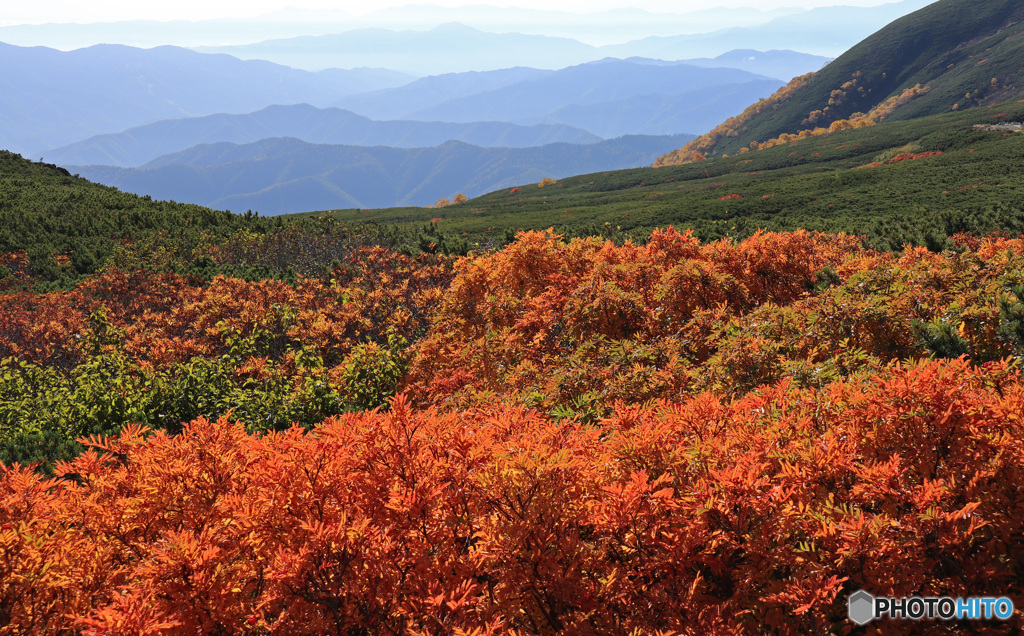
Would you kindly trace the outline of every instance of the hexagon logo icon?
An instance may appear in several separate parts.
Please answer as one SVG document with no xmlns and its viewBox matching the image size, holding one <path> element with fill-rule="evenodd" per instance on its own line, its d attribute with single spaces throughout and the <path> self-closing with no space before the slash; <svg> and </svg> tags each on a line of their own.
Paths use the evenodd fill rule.
<svg viewBox="0 0 1024 636">
<path fill-rule="evenodd" d="M 848 615 L 851 620 L 859 625 L 864 625 L 873 619 L 874 615 L 874 597 L 868 592 L 864 590 L 859 590 L 851 595 L 848 600 Z"/>
</svg>

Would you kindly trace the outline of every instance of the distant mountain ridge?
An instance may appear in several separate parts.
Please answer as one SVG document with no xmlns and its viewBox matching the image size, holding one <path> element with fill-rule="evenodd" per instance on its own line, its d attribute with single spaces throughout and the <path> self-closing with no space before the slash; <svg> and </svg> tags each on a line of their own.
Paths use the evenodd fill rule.
<svg viewBox="0 0 1024 636">
<path fill-rule="evenodd" d="M 775 79 L 765 79 L 708 88 L 685 93 L 666 95 L 658 94 L 640 95 L 619 100 L 594 104 L 570 105 L 558 109 L 544 116 L 520 120 L 521 124 L 566 124 L 571 123 L 605 138 L 625 134 L 658 135 L 674 134 L 683 131 L 695 134 L 700 134 L 714 127 L 723 116 L 741 112 L 747 105 L 769 95 L 782 85 Z"/>
<path fill-rule="evenodd" d="M 764 24 L 726 28 L 705 33 L 667 36 L 652 36 L 624 44 L 606 46 L 604 53 L 614 57 L 637 56 L 664 59 L 680 59 L 699 56 L 723 54 L 727 51 L 744 48 L 762 50 L 794 48 L 797 44 L 801 51 L 829 57 L 836 57 L 861 40 L 895 19 L 929 4 L 932 0 L 905 0 L 867 7 L 841 5 L 821 7 L 778 17 Z"/>
<path fill-rule="evenodd" d="M 89 22 L 64 15 L 63 22 L 43 24 L 17 24 L 0 27 L 0 40 L 22 46 L 44 45 L 63 49 L 80 48 L 100 43 L 114 43 L 144 47 L 172 44 L 188 47 L 247 43 L 306 35 L 322 35 L 360 28 L 421 29 L 457 21 L 480 30 L 514 32 L 574 38 L 581 41 L 634 39 L 654 34 L 701 33 L 729 26 L 749 26 L 767 22 L 774 18 L 802 11 L 794 8 L 769 10 L 747 9 L 743 11 L 715 8 L 680 13 L 652 12 L 636 8 L 578 12 L 493 6 L 479 4 L 448 7 L 426 4 L 387 7 L 357 16 L 337 9 L 305 10 L 292 7 L 244 20 L 221 19 L 156 21 L 146 20 Z M 90 20 L 105 19 L 92 14 Z"/>
<path fill-rule="evenodd" d="M 736 26 L 695 33 L 680 26 L 675 32 L 632 38 L 627 42 L 592 45 L 571 37 L 571 29 L 562 35 L 516 32 L 516 24 L 468 26 L 460 21 L 415 28 L 382 25 L 371 28 L 357 28 L 324 35 L 278 38 L 247 44 L 195 47 L 198 51 L 227 53 L 245 59 L 267 59 L 298 68 L 317 69 L 336 67 L 388 67 L 425 75 L 462 71 L 482 71 L 521 66 L 555 69 L 610 57 L 623 58 L 636 57 L 675 60 L 717 56 L 736 49 L 772 50 L 798 47 L 804 52 L 832 58 L 897 17 L 926 5 L 930 0 L 905 0 L 872 7 L 824 7 L 807 11 L 784 12 L 771 20 L 738 21 Z"/>
<path fill-rule="evenodd" d="M 731 134 L 725 128 L 693 143 L 672 156 L 679 158 L 689 155 L 689 150 L 700 147 L 700 152 L 707 157 L 737 153 L 742 147 L 817 127 L 826 129 L 838 122 L 854 120 L 877 113 L 873 118 L 908 119 L 993 104 L 1024 97 L 1024 4 L 1018 0 L 940 0 L 884 27 L 820 70 L 763 105 L 754 105 L 747 115 L 727 124 Z"/>
<path fill-rule="evenodd" d="M 294 69 L 263 61 L 244 61 L 224 55 L 208 55 L 177 47 L 141 49 L 116 45 L 103 45 L 67 52 L 41 47 L 17 47 L 0 43 L 0 114 L 0 148 L 26 153 L 61 146 L 98 134 L 122 131 L 126 128 L 165 119 L 225 112 L 250 112 L 277 103 L 308 103 L 325 106 L 348 94 L 404 84 L 412 77 L 383 69 L 329 70 L 316 73 Z"/>
<path fill-rule="evenodd" d="M 272 106 L 247 114 L 219 114 L 159 121 L 116 133 L 98 135 L 69 145 L 39 151 L 48 160 L 63 164 L 137 166 L 165 154 L 181 151 L 194 145 L 227 142 L 243 144 L 267 138 L 291 137 L 315 144 L 403 147 L 434 147 L 452 139 L 483 147 L 527 147 L 559 142 L 590 143 L 626 135 L 702 134 L 723 116 L 737 113 L 748 103 L 770 94 L 783 83 L 736 69 L 703 67 L 652 60 L 617 60 L 609 59 L 556 71 L 522 68 L 424 78 L 406 86 L 352 97 L 367 110 L 382 106 L 386 115 L 398 113 L 397 105 L 407 109 L 423 108 L 406 120 L 360 115 L 345 110 L 316 108 L 309 105 Z"/>
<path fill-rule="evenodd" d="M 562 119 L 540 119 L 557 109 L 601 102 L 611 102 L 646 95 L 679 95 L 720 83 L 708 68 L 727 68 L 727 84 L 766 80 L 752 69 L 772 70 L 781 74 L 769 77 L 786 79 L 821 67 L 828 59 L 787 50 L 762 52 L 740 49 L 718 57 L 673 62 L 643 58 L 616 59 L 611 58 L 555 70 L 518 67 L 490 71 L 453 73 L 424 77 L 402 86 L 342 98 L 334 105 L 376 119 L 394 119 L 472 121 L 496 119 L 517 122 L 541 121 L 569 123 Z M 489 97 L 500 101 L 517 95 L 528 94 L 530 114 L 507 107 L 502 113 L 489 106 Z M 637 126 L 628 129 L 620 128 L 603 136 L 641 133 Z M 684 127 L 671 132 L 699 132 L 698 128 Z M 555 94 L 561 95 L 559 103 L 553 103 Z M 547 107 L 536 105 L 547 99 Z"/>
<path fill-rule="evenodd" d="M 277 39 L 246 45 L 195 47 L 196 51 L 207 53 L 224 53 L 244 59 L 266 59 L 295 68 L 314 69 L 371 66 L 399 69 L 405 72 L 424 75 L 457 71 L 489 70 L 519 66 L 554 68 L 591 61 L 595 56 L 595 48 L 573 39 L 515 33 L 495 33 L 482 31 L 455 22 L 439 25 L 427 31 L 415 30 L 395 31 L 383 28 L 362 28 L 336 34 Z"/>
<path fill-rule="evenodd" d="M 102 135 L 61 148 L 45 151 L 47 160 L 61 164 L 99 164 L 126 167 L 139 166 L 160 156 L 184 150 L 195 145 L 225 142 L 244 144 L 275 137 L 290 137 L 314 144 L 366 146 L 388 146 L 402 148 L 432 147 L 453 140 L 484 147 L 527 147 L 559 142 L 583 144 L 601 141 L 600 137 L 583 130 L 563 125 L 539 124 L 527 126 L 501 122 L 452 123 L 407 121 L 376 121 L 336 108 L 322 109 L 303 104 L 286 106 L 271 106 L 250 114 L 235 115 L 221 114 L 178 120 L 167 120 L 135 128 L 116 134 Z"/>
<path fill-rule="evenodd" d="M 426 121 L 468 122 L 473 121 L 521 121 L 543 116 L 563 106 L 596 104 L 647 94 L 676 94 L 753 81 L 768 79 L 742 70 L 726 68 L 704 68 L 683 64 L 666 65 L 639 63 L 616 59 L 606 59 L 561 69 L 540 77 L 454 99 L 413 112 L 408 118 Z"/>
<path fill-rule="evenodd" d="M 66 166 L 71 171 L 91 180 L 154 198 L 188 202 L 235 210 L 254 209 L 265 215 L 351 207 L 362 208 L 429 204 L 443 197 L 451 198 L 458 193 L 474 196 L 505 187 L 572 175 L 645 165 L 670 148 L 692 138 L 689 134 L 663 137 L 632 136 L 585 145 L 560 143 L 530 148 L 483 148 L 453 141 L 434 148 L 411 149 L 316 145 L 293 139 L 268 139 L 245 145 L 226 143 L 202 145 L 154 160 L 142 168 L 125 169 L 107 166 Z"/>
</svg>

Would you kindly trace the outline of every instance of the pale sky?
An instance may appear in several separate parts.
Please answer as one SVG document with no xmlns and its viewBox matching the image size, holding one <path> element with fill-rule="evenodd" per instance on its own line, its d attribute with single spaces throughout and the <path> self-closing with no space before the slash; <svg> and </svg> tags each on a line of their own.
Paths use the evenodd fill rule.
<svg viewBox="0 0 1024 636">
<path fill-rule="evenodd" d="M 357 16 L 384 8 L 414 4 L 415 0 L 258 0 L 93 0 L 86 2 L 79 0 L 4 0 L 0 21 L 5 24 L 61 22 L 99 22 L 140 19 L 170 20 L 174 19 L 195 20 L 232 17 L 237 18 L 258 16 L 289 7 L 317 10 L 342 10 Z M 580 13 L 624 7 L 634 7 L 662 13 L 684 13 L 718 7 L 754 7 L 763 10 L 791 7 L 809 8 L 838 5 L 855 6 L 876 6 L 892 0 L 593 0 L 516 0 L 509 2 L 468 2 L 464 0 L 434 0 L 428 4 L 450 7 L 485 4 Z"/>
</svg>

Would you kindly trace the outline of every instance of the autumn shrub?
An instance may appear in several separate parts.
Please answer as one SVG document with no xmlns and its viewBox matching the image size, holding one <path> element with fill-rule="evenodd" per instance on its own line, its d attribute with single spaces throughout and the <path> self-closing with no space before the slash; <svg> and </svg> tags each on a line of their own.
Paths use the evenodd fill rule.
<svg viewBox="0 0 1024 636">
<path fill-rule="evenodd" d="M 277 280 L 250 281 L 219 276 L 210 281 L 169 272 L 108 270 L 69 291 L 40 294 L 21 292 L 9 295 L 0 312 L 0 461 L 43 462 L 44 468 L 57 459 L 71 459 L 80 449 L 74 439 L 93 434 L 110 435 L 131 422 L 173 431 L 199 415 L 214 417 L 230 412 L 250 430 L 279 430 L 296 423 L 309 427 L 326 417 L 354 409 L 385 407 L 405 369 L 408 345 L 426 333 L 428 316 L 450 279 L 451 258 L 442 256 L 408 257 L 380 247 L 363 247 L 347 262 L 337 262 L 328 279 L 299 277 L 293 285 Z"/>
<path fill-rule="evenodd" d="M 4 468 L 0 480 L 0 555 L 4 632 L 249 633 L 638 633 L 830 633 L 847 629 L 845 597 L 858 588 L 882 595 L 1020 595 L 1019 532 L 1024 506 L 1019 418 L 1024 391 L 1017 368 L 1002 362 L 975 368 L 963 359 L 890 366 L 876 375 L 805 390 L 783 381 L 732 400 L 706 393 L 674 402 L 619 407 L 595 426 L 549 419 L 522 408 L 491 405 L 461 413 L 415 411 L 400 397 L 388 413 L 366 412 L 328 419 L 317 429 L 250 435 L 227 419 L 196 419 L 175 436 L 126 427 L 118 438 L 89 440 L 90 450 L 57 469 L 63 481 L 49 481 L 18 466 Z M 956 623 L 928 624 L 930 633 L 958 633 Z M 892 632 L 912 630 L 916 624 L 891 624 Z M 982 633 L 1010 626 L 977 624 Z"/>
<path fill-rule="evenodd" d="M 703 362 L 708 352 L 699 341 L 679 335 L 717 312 L 711 331 L 720 331 L 728 321 L 767 302 L 788 303 L 803 296 L 825 265 L 837 265 L 859 248 L 856 238 L 797 233 L 787 234 L 761 233 L 743 242 L 722 241 L 702 246 L 695 237 L 670 230 L 653 233 L 647 245 L 617 245 L 593 239 L 574 239 L 564 244 L 553 233 L 524 233 L 502 251 L 459 263 L 455 278 L 426 339 L 418 344 L 406 384 L 415 396 L 436 401 L 448 395 L 477 391 L 521 392 L 524 396 L 538 395 L 546 408 L 568 403 L 595 389 L 605 405 L 620 399 L 635 401 L 684 393 L 688 382 L 685 368 Z M 620 347 L 644 353 L 630 356 L 607 355 Z"/>
</svg>

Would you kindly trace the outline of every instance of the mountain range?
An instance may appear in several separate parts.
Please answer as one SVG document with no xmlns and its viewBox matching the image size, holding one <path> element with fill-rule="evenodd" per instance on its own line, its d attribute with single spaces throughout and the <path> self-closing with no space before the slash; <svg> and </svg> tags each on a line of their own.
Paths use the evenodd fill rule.
<svg viewBox="0 0 1024 636">
<path fill-rule="evenodd" d="M 539 77 L 453 99 L 434 105 L 420 108 L 406 116 L 411 119 L 426 121 L 528 121 L 547 116 L 554 111 L 567 106 L 582 106 L 613 102 L 643 95 L 674 95 L 690 93 L 769 78 L 730 68 L 704 68 L 683 64 L 655 64 L 615 59 L 607 59 L 570 67 Z M 393 99 L 397 99 L 396 91 L 391 93 Z M 672 132 L 694 132 L 688 129 Z M 782 84 L 773 79 L 772 84 Z"/>
<path fill-rule="evenodd" d="M 585 145 L 561 143 L 529 148 L 481 148 L 453 140 L 434 148 L 407 149 L 380 147 L 374 148 L 311 144 L 291 138 L 267 139 L 244 145 L 225 143 L 201 145 L 154 160 L 142 167 L 128 169 L 105 166 L 68 166 L 69 170 L 91 180 L 154 198 L 196 203 L 219 209 L 250 209 L 269 214 L 341 208 L 358 208 L 426 205 L 461 192 L 471 197 L 512 185 L 593 172 L 646 165 L 667 150 L 691 139 L 690 134 L 660 137 L 632 136 Z"/>
<path fill-rule="evenodd" d="M 594 46 L 570 38 L 518 33 L 483 31 L 454 21 L 426 30 L 358 29 L 335 34 L 278 39 L 243 45 L 193 47 L 197 52 L 224 53 L 243 59 L 265 59 L 293 67 L 314 70 L 335 67 L 377 67 L 392 68 L 415 74 L 432 75 L 448 72 L 485 71 L 520 66 L 555 69 L 608 58 L 644 57 L 675 61 L 716 56 L 738 49 L 790 49 L 795 41 L 806 54 L 822 58 L 830 52 L 838 53 L 858 40 L 843 37 L 847 30 L 829 31 L 785 23 L 776 31 L 766 35 L 753 26 L 751 30 L 732 28 L 708 34 L 654 36 L 626 43 Z"/>
<path fill-rule="evenodd" d="M 364 28 L 381 28 L 396 31 L 425 31 L 442 24 L 457 22 L 481 31 L 526 34 L 574 39 L 592 46 L 620 44 L 655 36 L 706 34 L 724 30 L 763 27 L 767 34 L 786 17 L 805 22 L 812 28 L 834 30 L 836 24 L 866 35 L 894 19 L 927 4 L 929 0 L 906 0 L 873 7 L 844 7 L 806 10 L 795 6 L 774 9 L 713 7 L 679 13 L 678 6 L 646 4 L 647 9 L 625 8 L 579 12 L 477 4 L 452 7 L 423 4 L 389 7 L 358 15 L 335 9 L 310 10 L 293 7 L 253 18 L 233 19 L 104 22 L 103 13 L 90 6 L 85 15 L 76 18 L 70 10 L 62 13 L 61 22 L 42 24 L 11 24 L 0 27 L 0 41 L 23 46 L 45 45 L 66 50 L 102 43 L 115 43 L 143 47 L 171 44 L 187 47 L 249 44 L 298 36 L 336 34 Z M 856 42 L 853 35 L 845 35 L 851 45 Z M 701 51 L 695 55 L 716 55 L 709 51 Z M 720 52 L 744 45 L 735 43 Z M 455 69 L 435 69 L 434 74 Z M 593 59 L 610 55 L 602 52 Z M 11 22 L 11 11 L 4 15 Z M 822 54 L 834 56 L 839 51 Z"/>
<path fill-rule="evenodd" d="M 622 40 L 640 33 L 627 29 L 619 36 L 614 22 L 606 22 L 601 30 L 606 41 L 598 46 L 575 38 L 572 29 L 516 31 L 512 22 L 506 26 L 493 21 L 468 25 L 459 14 L 435 13 L 436 19 L 454 18 L 458 20 L 424 26 L 397 27 L 393 22 L 323 34 L 269 39 L 253 43 L 194 47 L 198 51 L 226 53 L 245 59 L 266 59 L 291 66 L 313 70 L 334 67 L 384 67 L 427 75 L 469 70 L 484 71 L 523 65 L 554 69 L 609 57 L 623 58 L 640 57 L 674 60 L 716 56 L 737 49 L 789 49 L 797 47 L 803 52 L 833 58 L 892 20 L 928 4 L 929 0 L 905 0 L 872 7 L 842 6 L 764 14 L 733 11 L 733 15 L 753 15 L 759 19 L 719 20 L 721 27 L 697 33 L 669 17 L 663 21 L 666 28 L 646 27 L 645 36 Z M 633 12 L 618 16 L 619 22 L 628 25 Z M 662 17 L 654 14 L 645 24 L 656 22 Z"/>
<path fill-rule="evenodd" d="M 150 160 L 200 144 L 227 142 L 243 144 L 267 138 L 291 137 L 315 144 L 324 144 L 412 148 L 437 146 L 451 139 L 482 147 L 530 147 L 558 142 L 589 143 L 625 135 L 666 135 L 704 132 L 723 116 L 737 113 L 749 102 L 771 94 L 782 82 L 735 69 L 712 69 L 646 60 L 605 60 L 554 71 L 521 68 L 483 73 L 452 74 L 419 80 L 407 86 L 352 98 L 368 114 L 377 106 L 392 105 L 383 118 L 372 119 L 338 108 L 319 109 L 309 105 L 272 106 L 247 114 L 220 114 L 160 121 L 116 133 L 104 134 L 38 153 L 58 164 L 102 164 L 123 167 L 139 166 Z M 421 110 L 407 114 L 408 121 L 385 119 L 396 112 L 397 103 Z"/>
<path fill-rule="evenodd" d="M 375 121 L 338 108 L 320 109 L 303 103 L 302 105 L 272 106 L 250 114 L 221 114 L 185 119 L 161 121 L 114 134 L 101 135 L 44 153 L 46 160 L 60 164 L 103 164 L 124 167 L 139 166 L 166 154 L 182 151 L 194 145 L 224 142 L 243 144 L 274 137 L 290 137 L 314 144 L 325 144 L 406 148 L 438 146 L 452 139 L 483 147 L 528 147 L 560 142 L 583 144 L 601 141 L 601 137 L 580 129 L 562 125 L 538 124 L 525 126 L 502 122 L 482 122 L 460 123 L 401 121 Z"/>
<path fill-rule="evenodd" d="M 173 46 L 145 49 L 105 44 L 68 52 L 42 47 L 15 47 L 0 42 L 0 147 L 17 152 L 35 152 L 81 140 L 97 134 L 114 132 L 164 119 L 220 113 L 247 113 L 275 104 L 307 103 L 326 107 L 346 95 L 405 84 L 413 77 L 384 69 L 332 69 L 314 73 L 256 60 L 244 61 L 225 55 L 208 55 Z"/>
<path fill-rule="evenodd" d="M 646 58 L 615 59 L 609 58 L 556 70 L 519 67 L 489 71 L 469 71 L 424 77 L 398 87 L 377 90 L 342 98 L 334 105 L 376 119 L 403 119 L 473 121 L 495 118 L 505 121 L 528 121 L 532 117 L 541 117 L 563 107 L 608 102 L 641 96 L 678 95 L 730 83 L 775 80 L 787 81 L 791 77 L 821 68 L 828 59 L 787 50 L 757 51 L 746 49 L 729 52 L 718 57 L 671 62 Z M 528 101 L 529 113 L 506 108 L 500 113 L 488 102 L 505 100 Z M 719 72 L 697 69 L 726 68 L 723 75 L 729 82 L 718 79 Z M 698 132 L 691 126 L 674 132 Z M 535 100 L 548 106 L 538 108 L 531 101 Z M 635 133 L 639 130 L 622 130 L 616 134 Z M 557 94 L 566 97 L 562 103 L 557 103 Z"/>
</svg>

